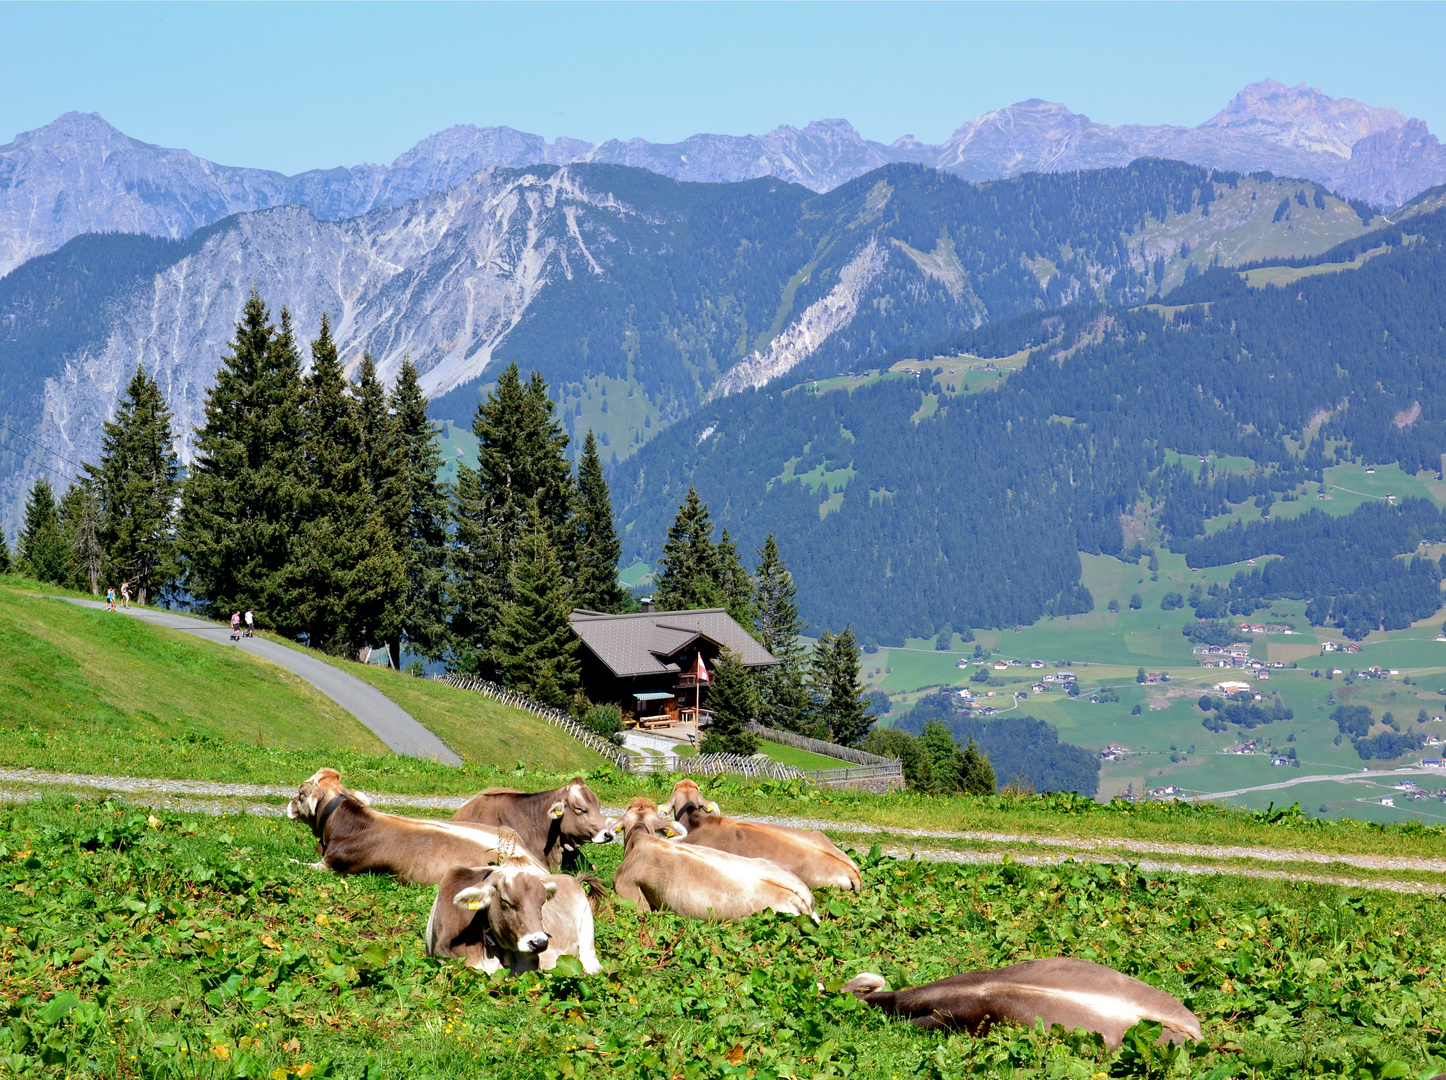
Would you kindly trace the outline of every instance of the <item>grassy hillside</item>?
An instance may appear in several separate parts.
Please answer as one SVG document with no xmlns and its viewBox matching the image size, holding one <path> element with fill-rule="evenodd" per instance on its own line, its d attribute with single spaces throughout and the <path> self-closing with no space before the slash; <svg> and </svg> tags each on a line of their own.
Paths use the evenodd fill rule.
<svg viewBox="0 0 1446 1080">
<path fill-rule="evenodd" d="M 268 662 L 205 640 L 117 615 L 29 595 L 40 587 L 16 578 L 2 578 L 0 590 L 0 765 L 57 771 L 292 785 L 323 763 L 343 768 L 352 784 L 389 791 L 472 793 L 483 781 L 522 763 L 533 770 L 586 771 L 602 763 L 596 755 L 537 718 L 469 693 L 361 665 L 338 663 L 349 672 L 369 681 L 432 729 L 469 764 L 461 770 L 392 755 L 370 731 L 304 680 Z"/>
<path fill-rule="evenodd" d="M 769 915 L 714 925 L 605 904 L 595 934 L 604 973 L 489 978 L 425 955 L 422 931 L 435 890 L 362 875 L 342 883 L 306 869 L 312 838 L 292 821 L 245 818 L 207 819 L 66 802 L 0 809 L 0 993 L 10 1008 L 0 1035 L 0 1060 L 18 1075 L 269 1077 L 846 1076 L 1162 1076 L 1165 1063 L 1145 1039 L 1119 1056 L 1071 1034 L 998 1027 L 979 1038 L 918 1030 L 833 991 L 860 971 L 879 971 L 896 987 L 1041 956 L 1092 958 L 1175 994 L 1199 1016 L 1205 1038 L 1174 1064 L 1200 1077 L 1426 1076 L 1446 1066 L 1439 1034 L 1446 1023 L 1440 900 L 1295 882 L 1159 876 L 1125 866 L 977 867 L 895 861 L 860 852 L 864 891 L 819 893 L 821 925 Z M 614 846 L 593 852 L 603 878 L 610 878 L 622 851 Z"/>
</svg>

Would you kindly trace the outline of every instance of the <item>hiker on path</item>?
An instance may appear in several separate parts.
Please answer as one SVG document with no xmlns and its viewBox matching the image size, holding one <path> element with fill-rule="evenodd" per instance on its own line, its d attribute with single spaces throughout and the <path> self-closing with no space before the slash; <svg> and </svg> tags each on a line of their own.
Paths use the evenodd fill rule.
<svg viewBox="0 0 1446 1080">
<path fill-rule="evenodd" d="M 128 579 L 121 584 L 121 595 L 123 599 L 125 608 L 129 608 L 130 594 L 130 583 Z"/>
<path fill-rule="evenodd" d="M 245 614 L 244 619 L 246 630 L 246 636 L 249 638 L 254 637 L 255 627 L 254 622 L 254 618 L 252 610 L 248 609 Z"/>
<path fill-rule="evenodd" d="M 114 586 L 110 586 L 107 590 L 106 599 L 107 603 L 106 610 L 114 612 L 116 609 L 116 594 Z"/>
<path fill-rule="evenodd" d="M 240 631 L 241 617 L 239 612 L 233 612 L 231 619 L 231 640 L 236 641 L 240 641 Z"/>
</svg>

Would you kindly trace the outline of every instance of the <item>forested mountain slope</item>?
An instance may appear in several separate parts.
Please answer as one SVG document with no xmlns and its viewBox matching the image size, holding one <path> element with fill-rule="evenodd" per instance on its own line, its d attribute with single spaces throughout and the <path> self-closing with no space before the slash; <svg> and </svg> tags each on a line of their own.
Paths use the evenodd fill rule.
<svg viewBox="0 0 1446 1080">
<path fill-rule="evenodd" d="M 1226 480 L 1199 482 L 1168 455 L 1241 455 L 1256 464 L 1237 497 L 1293 492 L 1339 454 L 1414 470 L 1439 467 L 1446 438 L 1446 213 L 1435 210 L 1352 242 L 1315 261 L 1356 268 L 1299 276 L 1282 285 L 1248 286 L 1240 273 L 1215 269 L 1166 298 L 1168 307 L 1079 307 L 995 324 L 913 351 L 925 357 L 957 351 L 998 358 L 1031 347 L 1027 363 L 993 389 L 965 394 L 947 359 L 931 360 L 932 382 L 896 373 L 845 391 L 767 390 L 712 404 L 658 438 L 614 472 L 629 544 L 639 554 L 655 552 L 682 493 L 693 483 L 745 548 L 774 532 L 790 559 L 810 620 L 832 628 L 851 620 L 863 639 L 884 643 L 952 627 L 1004 626 L 1086 609 L 1091 599 L 1079 592 L 1079 551 L 1119 553 L 1125 545 L 1121 515 L 1142 508 L 1177 547 L 1204 531 L 1204 519 L 1225 506 Z M 1327 602 L 1320 618 L 1361 618 Z M 1278 267 L 1278 281 L 1303 268 Z"/>
<path fill-rule="evenodd" d="M 0 376 L 17 389 L 6 401 L 7 424 L 51 450 L 31 462 L 0 452 L 4 513 L 13 526 L 23 490 L 41 466 L 68 477 L 95 449 L 101 422 L 138 362 L 157 378 L 177 416 L 183 458 L 210 381 L 252 284 L 274 308 L 289 307 L 300 336 L 314 338 L 322 312 L 329 313 L 344 361 L 353 368 L 369 349 L 386 379 L 411 355 L 439 416 L 467 422 L 495 364 L 512 361 L 545 374 L 572 430 L 597 429 L 608 457 L 625 455 L 712 396 L 785 378 L 844 370 L 907 342 L 969 330 L 985 322 L 1088 297 L 1113 304 L 1139 303 L 1217 263 L 1319 252 L 1365 229 L 1359 213 L 1313 184 L 1219 173 L 1171 162 L 1142 161 L 1120 170 L 1020 177 L 981 186 L 917 166 L 891 165 L 821 196 L 771 179 L 732 184 L 683 184 L 640 169 L 595 165 L 487 171 L 442 194 L 345 221 L 324 221 L 302 206 L 230 217 L 181 243 L 138 237 L 82 238 L 4 278 L 0 288 Z"/>
</svg>

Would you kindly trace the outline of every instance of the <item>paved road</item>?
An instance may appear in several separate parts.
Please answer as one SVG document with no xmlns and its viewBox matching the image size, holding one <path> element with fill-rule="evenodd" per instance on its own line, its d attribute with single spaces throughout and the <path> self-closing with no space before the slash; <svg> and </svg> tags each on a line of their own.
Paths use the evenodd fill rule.
<svg viewBox="0 0 1446 1080">
<path fill-rule="evenodd" d="M 1252 792 L 1282 789 L 1308 783 L 1324 781 L 1351 781 L 1418 776 L 1443 777 L 1442 769 L 1417 767 L 1386 770 L 1366 770 L 1342 774 L 1318 774 L 1301 776 L 1280 782 L 1214 793 L 1175 797 L 1178 801 L 1187 802 L 1207 801 L 1233 797 Z"/>
<path fill-rule="evenodd" d="M 351 714 L 396 753 L 458 765 L 463 763 L 440 739 L 378 690 L 356 677 L 317 658 L 260 637 L 231 641 L 228 626 L 170 612 L 133 607 L 117 609 L 118 613 L 157 625 L 184 632 L 258 656 L 300 676 Z M 100 601 L 64 598 L 77 605 L 94 608 L 105 607 Z"/>
</svg>

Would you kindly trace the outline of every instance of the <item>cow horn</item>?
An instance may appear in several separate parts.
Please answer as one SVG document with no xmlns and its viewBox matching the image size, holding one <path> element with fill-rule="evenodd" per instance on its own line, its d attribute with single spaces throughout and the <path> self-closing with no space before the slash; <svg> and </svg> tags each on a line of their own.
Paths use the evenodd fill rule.
<svg viewBox="0 0 1446 1080">
<path fill-rule="evenodd" d="M 553 881 L 545 881 L 544 886 L 545 898 L 544 903 L 554 898 L 558 891 L 559 887 L 557 883 Z"/>
</svg>

